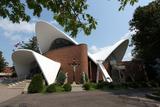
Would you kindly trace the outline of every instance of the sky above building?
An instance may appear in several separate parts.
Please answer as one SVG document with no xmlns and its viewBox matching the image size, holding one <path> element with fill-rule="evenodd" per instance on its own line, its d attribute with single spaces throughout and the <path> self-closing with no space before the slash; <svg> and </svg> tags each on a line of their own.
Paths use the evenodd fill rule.
<svg viewBox="0 0 160 107">
<path fill-rule="evenodd" d="M 109 0 L 88 0 L 89 7 L 87 11 L 90 14 L 97 20 L 98 24 L 96 30 L 92 31 L 91 35 L 87 36 L 82 32 L 80 32 L 77 36 L 76 41 L 80 43 L 85 43 L 88 45 L 88 49 L 91 53 L 95 53 L 107 46 L 112 45 L 117 42 L 121 39 L 124 38 L 130 38 L 130 35 L 135 32 L 130 32 L 129 29 L 129 22 L 132 18 L 134 12 L 137 7 L 147 5 L 152 0 L 141 0 L 133 6 L 129 5 L 127 5 L 123 11 L 118 11 L 118 9 L 120 5 L 118 1 L 119 0 L 113 0 L 115 1 Z M 35 23 L 40 20 L 43 20 L 48 22 L 54 25 L 60 29 L 63 30 L 63 29 L 56 21 L 52 19 L 53 15 L 51 13 L 44 9 L 41 15 L 42 16 L 38 18 L 32 16 L 30 22 L 22 22 L 19 24 L 14 24 L 7 19 L 4 19 L 0 18 L 0 51 L 2 51 L 5 58 L 8 63 L 9 61 L 9 65 L 12 66 L 12 62 L 11 57 L 14 47 L 14 45 L 20 41 L 26 41 L 32 37 L 35 33 Z M 132 56 L 131 57 L 131 52 L 132 48 L 130 47 L 129 46 L 123 60 L 131 60 Z M 32 14 L 32 11 L 28 10 L 27 11 L 28 14 Z"/>
</svg>

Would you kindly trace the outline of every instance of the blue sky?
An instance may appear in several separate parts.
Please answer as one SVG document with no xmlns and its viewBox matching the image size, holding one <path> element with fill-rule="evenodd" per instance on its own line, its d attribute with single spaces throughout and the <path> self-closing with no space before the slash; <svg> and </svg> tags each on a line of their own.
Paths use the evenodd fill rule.
<svg viewBox="0 0 160 107">
<path fill-rule="evenodd" d="M 129 31 L 129 23 L 128 25 L 129 20 L 131 20 L 135 9 L 140 5 L 141 6 L 146 5 L 152 0 L 141 0 L 133 6 L 127 5 L 124 11 L 118 11 L 118 9 L 120 5 L 118 1 L 119 0 L 113 0 L 115 1 L 109 0 L 88 0 L 89 7 L 87 11 L 90 14 L 98 21 L 97 29 L 92 32 L 90 36 L 86 36 L 81 32 L 80 31 L 76 39 L 79 43 L 87 43 L 88 45 L 88 50 L 92 53 L 94 53 L 98 51 L 102 48 L 113 44 L 123 38 L 130 37 L 128 36 L 132 33 Z M 9 20 L 5 19 L 0 19 L 0 50 L 2 51 L 5 58 L 9 64 L 10 65 L 12 65 L 11 55 L 14 48 L 14 45 L 19 41 L 27 41 L 31 36 L 35 35 L 34 28 L 36 21 L 40 20 L 44 20 L 49 22 L 56 26 L 60 29 L 63 30 L 52 18 L 52 14 L 50 13 L 46 10 L 44 10 L 40 18 L 34 17 L 32 17 L 32 19 L 29 23 L 23 22 L 19 24 L 12 24 Z M 128 49 L 125 55 L 124 60 L 130 60 L 132 56 L 131 55 L 131 49 L 133 48 L 128 48 Z M 28 10 L 27 9 L 27 13 L 31 14 L 32 11 Z"/>
</svg>

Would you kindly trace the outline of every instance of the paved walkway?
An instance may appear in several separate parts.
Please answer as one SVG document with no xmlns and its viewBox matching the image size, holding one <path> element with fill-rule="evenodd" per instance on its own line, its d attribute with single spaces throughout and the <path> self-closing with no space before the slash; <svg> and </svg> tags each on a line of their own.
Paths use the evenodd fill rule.
<svg viewBox="0 0 160 107">
<path fill-rule="evenodd" d="M 43 94 L 23 94 L 16 97 L 0 104 L 0 107 L 159 107 L 159 105 L 155 103 L 157 102 L 151 101 L 152 102 L 137 100 L 124 98 L 118 95 L 114 95 L 108 92 L 98 91 L 92 91 L 88 92 L 86 91 L 84 91 L 82 92 L 61 93 Z"/>
<path fill-rule="evenodd" d="M 20 95 L 22 91 L 22 89 L 11 89 L 7 87 L 9 86 L 0 84 L 0 103 L 1 103 L 7 100 L 17 96 L 18 95 Z"/>
</svg>

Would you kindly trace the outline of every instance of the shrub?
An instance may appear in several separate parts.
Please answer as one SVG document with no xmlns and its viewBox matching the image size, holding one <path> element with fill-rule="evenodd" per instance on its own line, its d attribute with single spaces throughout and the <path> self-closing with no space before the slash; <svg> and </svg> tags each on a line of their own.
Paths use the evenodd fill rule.
<svg viewBox="0 0 160 107">
<path fill-rule="evenodd" d="M 91 88 L 91 84 L 89 83 L 85 83 L 83 86 L 84 89 L 86 90 L 90 90 Z"/>
<path fill-rule="evenodd" d="M 28 93 L 38 93 L 42 91 L 44 87 L 43 82 L 43 76 L 41 74 L 38 74 L 34 75 L 28 88 Z"/>
<path fill-rule="evenodd" d="M 115 87 L 116 86 L 112 83 L 108 83 L 107 86 L 109 89 L 114 89 Z"/>
<path fill-rule="evenodd" d="M 68 83 L 66 84 L 64 84 L 63 89 L 64 87 L 64 91 L 68 92 L 72 90 L 72 88 L 70 84 Z"/>
<path fill-rule="evenodd" d="M 100 82 L 98 83 L 96 88 L 98 89 L 102 89 L 108 85 L 109 83 L 104 82 Z"/>
<path fill-rule="evenodd" d="M 65 81 L 66 77 L 64 72 L 60 71 L 58 74 L 57 78 L 56 79 L 58 84 L 59 84 L 63 85 Z"/>
<path fill-rule="evenodd" d="M 98 89 L 102 89 L 104 87 L 102 83 L 98 83 L 96 87 Z"/>
<path fill-rule="evenodd" d="M 97 84 L 92 82 L 91 84 L 90 82 L 91 88 L 96 89 L 97 88 Z"/>
<path fill-rule="evenodd" d="M 55 92 L 56 92 L 56 84 L 52 84 L 48 86 L 46 90 L 46 92 L 50 93 Z"/>
</svg>

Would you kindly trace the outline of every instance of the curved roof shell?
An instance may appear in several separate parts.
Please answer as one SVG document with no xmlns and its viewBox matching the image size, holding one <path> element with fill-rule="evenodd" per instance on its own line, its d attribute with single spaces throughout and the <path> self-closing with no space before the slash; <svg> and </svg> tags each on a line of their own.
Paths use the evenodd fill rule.
<svg viewBox="0 0 160 107">
<path fill-rule="evenodd" d="M 37 38 L 41 52 L 44 53 L 48 51 L 53 41 L 59 38 L 62 38 L 72 42 L 75 44 L 78 44 L 75 40 L 70 37 L 63 32 L 58 29 L 54 26 L 52 26 L 52 25 L 48 23 L 43 21 L 40 21 L 36 23 L 36 25 L 35 29 Z"/>
<path fill-rule="evenodd" d="M 93 58 L 97 61 L 102 61 L 103 62 L 104 61 L 112 55 L 114 54 L 114 56 L 115 56 L 117 61 L 121 61 L 125 53 L 128 46 L 129 40 L 127 39 L 123 39 L 121 40 L 114 44 L 114 45 L 103 48 L 102 50 L 94 54 L 93 53 Z"/>
<path fill-rule="evenodd" d="M 17 73 L 18 77 L 22 78 L 22 79 L 26 78 L 27 75 L 29 75 L 31 68 L 32 70 L 32 65 L 34 61 L 36 61 L 40 68 L 44 76 L 44 77 L 48 84 L 51 84 L 55 82 L 56 78 L 57 75 L 61 65 L 60 63 L 52 60 L 46 57 L 31 50 L 25 49 L 20 49 L 18 50 L 12 54 L 12 59 L 14 62 L 15 69 Z"/>
</svg>

